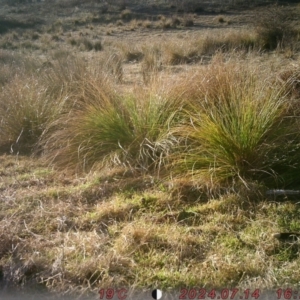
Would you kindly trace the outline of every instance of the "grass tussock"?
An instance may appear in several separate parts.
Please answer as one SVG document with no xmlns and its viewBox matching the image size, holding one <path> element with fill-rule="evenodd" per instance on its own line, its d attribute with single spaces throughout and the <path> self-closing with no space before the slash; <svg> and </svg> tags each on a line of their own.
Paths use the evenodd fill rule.
<svg viewBox="0 0 300 300">
<path fill-rule="evenodd" d="M 103 57 L 100 59 L 99 64 L 99 68 L 108 76 L 112 78 L 112 80 L 118 83 L 122 83 L 124 74 L 123 65 L 123 55 L 119 53 L 115 52 L 117 53 L 104 53 Z"/>
<path fill-rule="evenodd" d="M 259 20 L 257 24 L 256 29 L 257 37 L 259 45 L 264 49 L 269 50 L 273 50 L 279 47 L 285 47 L 297 41 L 299 33 L 292 24 L 291 22 L 295 16 L 295 12 L 284 10 L 283 11 L 281 7 L 275 6 L 270 8 L 268 12 L 263 16 Z"/>
<path fill-rule="evenodd" d="M 75 104 L 68 100 L 76 87 L 76 83 L 83 75 L 88 73 L 86 64 L 81 60 L 64 51 L 62 52 L 53 52 L 53 59 L 42 63 L 35 60 L 31 66 L 29 57 L 22 66 L 22 60 L 16 71 L 19 70 L 19 76 L 11 74 L 11 81 L 5 84 L 0 94 L 1 100 L 0 116 L 1 122 L 1 149 L 6 152 L 9 151 L 13 153 L 25 153 L 29 154 L 37 151 L 37 143 L 44 131 L 52 121 L 59 117 L 60 113 L 66 111 Z M 99 74 L 94 71 L 93 75 L 96 79 Z M 7 57 L 4 61 L 8 61 Z"/>
<path fill-rule="evenodd" d="M 258 49 L 256 37 L 253 32 L 242 30 L 229 30 L 226 34 L 222 34 L 218 31 L 214 34 L 205 34 L 198 36 L 197 35 L 192 39 L 187 39 L 185 38 L 168 40 L 161 46 L 163 59 L 166 64 L 171 65 L 195 63 L 202 59 L 202 56 L 212 56 L 218 52 L 246 51 L 247 52 L 254 49 Z"/>
<path fill-rule="evenodd" d="M 152 77 L 158 78 L 157 77 L 157 73 L 162 70 L 162 59 L 160 50 L 156 48 L 154 48 L 145 52 L 145 54 L 141 64 L 141 71 L 144 83 L 147 84 L 150 82 Z"/>
<path fill-rule="evenodd" d="M 215 20 L 219 23 L 224 23 L 225 21 L 225 20 L 224 16 L 220 15 L 216 17 Z"/>
<path fill-rule="evenodd" d="M 196 94 L 187 94 L 190 99 L 190 107 L 187 111 L 187 123 L 183 126 L 179 126 L 175 133 L 182 139 L 183 146 L 177 157 L 175 154 L 174 164 L 181 175 L 188 176 L 198 184 L 206 184 L 210 186 L 215 186 L 222 182 L 228 185 L 236 180 L 240 180 L 245 183 L 249 180 L 264 180 L 274 186 L 280 185 L 299 184 L 298 179 L 292 175 L 298 170 L 297 156 L 299 144 L 299 125 L 296 119 L 291 119 L 287 114 L 289 103 L 284 92 L 280 87 L 272 86 L 266 81 L 262 82 L 259 76 L 249 68 L 243 69 L 241 65 L 219 64 L 207 67 L 204 77 L 198 81 Z M 197 76 L 192 79 L 197 81 Z"/>
<path fill-rule="evenodd" d="M 192 45 L 187 45 L 182 41 L 169 41 L 164 45 L 163 54 L 163 60 L 165 64 L 170 65 L 174 65 L 191 63 L 191 62 L 199 60 L 198 51 L 198 49 Z"/>
<path fill-rule="evenodd" d="M 6 85 L 4 90 L 0 93 L 1 103 L 0 109 L 1 123 L 0 121 L 1 142 L 0 146 L 2 150 L 9 151 L 14 154 L 19 153 L 32 153 L 36 148 L 38 140 L 48 123 L 52 121 L 58 113 L 60 106 L 60 99 L 53 99 L 50 94 L 48 88 L 39 85 L 39 81 L 34 78 L 30 78 L 26 81 L 22 78 L 15 77 L 13 81 Z"/>
<path fill-rule="evenodd" d="M 172 28 L 176 27 L 177 20 L 174 18 L 168 18 L 164 16 L 160 16 L 159 21 L 156 25 L 157 28 L 168 29 L 174 27 Z"/>
<path fill-rule="evenodd" d="M 49 159 L 55 161 L 58 165 L 87 170 L 97 164 L 124 165 L 136 171 L 148 171 L 159 168 L 173 145 L 168 139 L 167 133 L 174 114 L 174 103 L 170 103 L 167 99 L 160 99 L 150 96 L 139 99 L 132 95 L 121 97 L 111 89 L 107 81 L 95 81 L 91 79 L 78 82 L 78 96 L 74 95 L 73 102 L 77 104 L 72 110 L 64 114 L 49 127 L 50 136 L 46 135 L 43 145 Z"/>
<path fill-rule="evenodd" d="M 190 27 L 194 26 L 194 20 L 193 15 L 187 14 L 185 14 L 182 19 L 182 25 L 185 27 Z"/>
<path fill-rule="evenodd" d="M 68 51 L 54 51 L 50 57 L 49 60 L 43 63 L 41 72 L 39 75 L 40 79 L 45 86 L 47 86 L 50 92 L 54 98 L 58 97 L 67 90 L 70 91 L 76 87 L 77 81 L 81 80 L 83 76 L 90 74 L 90 70 L 88 65 L 81 59 Z M 99 71 L 92 74 L 97 78 L 101 72 Z"/>
<path fill-rule="evenodd" d="M 226 35 L 221 35 L 217 34 L 213 36 L 207 36 L 203 39 L 198 41 L 201 50 L 201 54 L 206 55 L 211 55 L 216 53 L 217 51 L 228 52 L 235 50 L 245 50 L 247 51 L 256 48 L 256 36 L 251 32 L 241 30 L 243 31 L 228 31 Z"/>
<path fill-rule="evenodd" d="M 1 50 L 0 53 L 0 62 L 2 71 L 0 77 L 0 84 L 3 85 L 8 82 L 14 77 L 17 72 L 17 67 L 16 63 L 21 65 L 22 61 L 22 60 L 20 56 L 5 50 Z"/>
<path fill-rule="evenodd" d="M 146 28 L 150 28 L 154 25 L 153 24 L 150 20 L 145 20 L 142 24 L 143 27 Z"/>
<path fill-rule="evenodd" d="M 101 51 L 103 48 L 102 44 L 100 40 L 94 42 L 90 39 L 86 37 L 83 37 L 77 38 L 72 37 L 68 39 L 69 44 L 73 46 L 77 46 L 81 51 L 89 51 L 93 50 L 97 51 Z"/>
<path fill-rule="evenodd" d="M 120 15 L 123 20 L 127 20 L 127 21 L 132 19 L 133 15 L 132 17 L 132 11 L 130 9 L 126 9 L 122 11 Z"/>
<path fill-rule="evenodd" d="M 117 46 L 120 50 L 123 56 L 124 63 L 125 62 L 137 62 L 141 61 L 144 55 L 142 51 L 139 47 L 131 45 L 127 43 L 121 43 L 117 44 Z"/>
</svg>

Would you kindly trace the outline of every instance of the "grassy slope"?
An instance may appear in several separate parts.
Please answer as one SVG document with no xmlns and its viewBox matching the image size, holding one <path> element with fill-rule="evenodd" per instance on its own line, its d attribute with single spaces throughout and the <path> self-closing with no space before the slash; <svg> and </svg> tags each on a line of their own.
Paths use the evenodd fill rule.
<svg viewBox="0 0 300 300">
<path fill-rule="evenodd" d="M 96 290 L 100 287 L 133 287 L 137 289 L 148 289 L 158 286 L 163 289 L 175 289 L 186 286 L 217 288 L 228 287 L 271 289 L 277 287 L 293 286 L 298 287 L 300 281 L 298 245 L 280 243 L 271 236 L 278 231 L 298 231 L 300 227 L 298 205 L 292 201 L 278 202 L 266 199 L 257 185 L 250 186 L 250 192 L 243 188 L 220 195 L 209 196 L 203 191 L 194 189 L 186 178 L 175 184 L 172 180 L 161 182 L 148 175 L 138 177 L 123 169 L 104 170 L 80 176 L 75 176 L 49 168 L 41 161 L 23 156 L 1 155 L 0 160 L 0 284 L 19 287 L 39 283 L 51 290 L 63 291 Z M 75 34 L 78 50 L 85 52 L 89 46 L 81 46 L 79 30 L 91 34 L 90 15 L 85 15 L 79 10 L 77 19 L 55 22 L 40 33 L 42 37 L 34 35 L 34 31 L 26 32 L 18 37 L 10 32 L 2 36 L 2 48 L 18 47 L 27 41 L 32 45 L 31 50 L 44 51 L 46 47 L 55 48 L 64 38 L 67 42 L 69 27 L 74 23 L 82 26 Z M 214 52 L 219 43 L 224 44 L 221 36 L 203 45 L 203 38 L 197 43 L 182 47 L 182 37 L 178 37 L 173 44 L 164 45 L 164 63 L 172 66 L 164 72 L 172 79 L 175 64 L 196 61 L 200 54 Z M 274 69 L 283 64 L 284 56 L 297 57 L 297 49 L 285 49 L 271 60 Z M 122 34 L 130 30 L 130 26 L 139 26 L 126 23 L 118 27 L 108 25 L 98 31 L 110 35 L 110 30 Z M 225 40 L 233 49 L 241 41 L 230 32 Z M 119 48 L 126 59 L 132 51 L 131 47 L 120 44 Z M 1 84 L 5 85 L 10 75 L 15 76 L 8 68 L 8 75 L 3 77 Z M 211 25 L 216 27 L 227 26 L 210 18 Z M 252 43 L 252 35 L 246 36 L 244 44 Z M 122 87 L 132 79 L 127 73 Z M 164 25 L 158 20 L 156 25 L 160 31 Z M 38 88 L 33 93 L 42 94 Z M 72 49 L 71 44 L 63 47 Z M 117 69 L 115 76 L 120 80 Z M 241 53 L 241 61 L 246 57 Z M 154 66 L 150 56 L 150 66 Z M 15 91 L 13 83 L 10 91 Z M 195 46 L 198 52 L 193 53 Z M 141 82 L 143 77 L 139 72 Z"/>
<path fill-rule="evenodd" d="M 264 200 L 257 202 L 262 197 L 255 192 L 247 198 L 242 194 L 228 194 L 216 199 L 209 199 L 183 184 L 175 189 L 163 184 L 153 184 L 150 178 L 125 178 L 120 169 L 109 174 L 95 173 L 82 178 L 74 178 L 42 166 L 40 163 L 25 157 L 1 156 L 1 200 L 0 245 L 2 285 L 7 281 L 11 284 L 30 284 L 41 282 L 53 290 L 64 290 L 71 288 L 127 287 L 146 288 L 158 286 L 164 289 L 174 289 L 186 286 L 205 286 L 211 288 L 271 288 L 288 285 L 298 285 L 300 274 L 296 267 L 299 263 L 297 247 L 280 243 L 272 237 L 273 233 L 280 231 L 296 231 L 300 229 L 298 205 L 289 201 L 282 203 Z"/>
</svg>

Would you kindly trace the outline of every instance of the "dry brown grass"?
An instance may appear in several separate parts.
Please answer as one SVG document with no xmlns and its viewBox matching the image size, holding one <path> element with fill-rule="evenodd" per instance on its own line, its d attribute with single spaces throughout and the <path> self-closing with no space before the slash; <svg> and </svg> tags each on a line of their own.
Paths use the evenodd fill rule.
<svg viewBox="0 0 300 300">
<path fill-rule="evenodd" d="M 132 11 L 130 9 L 126 9 L 122 11 L 120 16 L 122 16 L 120 17 L 124 20 L 128 20 L 127 21 L 131 19 L 132 17 Z"/>
<path fill-rule="evenodd" d="M 103 57 L 100 61 L 100 65 L 99 67 L 108 75 L 112 76 L 113 80 L 117 82 L 118 83 L 122 83 L 123 78 L 124 74 L 123 67 L 123 58 L 121 54 L 117 52 L 115 53 L 104 53 Z"/>
<path fill-rule="evenodd" d="M 182 25 L 185 27 L 192 27 L 194 24 L 194 20 L 193 15 L 185 14 L 182 19 Z"/>
<path fill-rule="evenodd" d="M 295 11 L 283 10 L 279 6 L 274 6 L 267 11 L 265 15 L 261 16 L 256 25 L 256 31 L 258 36 L 258 40 L 262 48 L 268 50 L 273 50 L 278 47 L 280 48 L 288 46 L 298 40 L 298 31 L 292 24 L 293 19 L 297 18 Z"/>
<path fill-rule="evenodd" d="M 153 24 L 152 23 L 150 20 L 145 20 L 142 24 L 143 27 L 147 28 L 151 28 Z"/>
<path fill-rule="evenodd" d="M 140 47 L 136 45 L 132 45 L 125 42 L 120 42 L 122 43 L 117 43 L 116 45 L 120 50 L 120 51 L 122 54 L 124 62 L 139 62 L 143 57 L 143 53 L 141 47 Z"/>
<path fill-rule="evenodd" d="M 0 248 L 1 256 L 0 262 L 5 281 L 26 283 L 38 281 L 52 291 L 71 291 L 75 294 L 80 291 L 98 291 L 100 281 L 101 287 L 122 286 L 144 287 L 146 281 L 151 286 L 158 282 L 157 276 L 152 275 L 153 271 L 158 272 L 164 280 L 162 289 L 170 286 L 176 289 L 183 284 L 187 286 L 208 282 L 213 287 L 217 289 L 229 284 L 233 287 L 255 289 L 259 281 L 259 288 L 270 288 L 285 279 L 285 274 L 293 275 L 293 282 L 299 279 L 299 275 L 294 268 L 299 259 L 289 246 L 281 245 L 270 236 L 281 228 L 288 228 L 283 218 L 287 212 L 296 222 L 295 205 L 286 203 L 276 204 L 268 202 L 257 204 L 246 201 L 237 195 L 229 194 L 219 199 L 212 199 L 207 202 L 188 202 L 175 191 L 146 189 L 136 192 L 134 186 L 130 189 L 120 189 L 122 182 L 126 181 L 119 172 L 111 172 L 108 177 L 95 173 L 83 178 L 74 178 L 48 169 L 43 165 L 22 157 L 0 156 L 2 177 L 1 187 L 5 201 L 1 207 L 0 235 L 2 243 Z M 11 245 L 16 243 L 14 254 L 10 255 Z M 112 184 L 111 194 L 104 194 Z M 5 272 L 10 268 L 16 272 Z M 15 264 L 22 257 L 21 263 Z"/>
<path fill-rule="evenodd" d="M 225 21 L 225 20 L 224 16 L 220 16 L 222 15 L 216 17 L 216 21 L 220 23 L 224 23 Z"/>
<path fill-rule="evenodd" d="M 162 69 L 162 62 L 160 50 L 156 48 L 151 49 L 147 50 L 142 61 L 141 66 L 141 71 L 144 83 L 147 84 L 153 77 L 156 78 L 157 76 L 157 72 L 161 71 Z"/>
<path fill-rule="evenodd" d="M 246 75 L 241 71 L 247 68 L 275 90 L 280 85 L 290 104 L 285 113 L 297 121 L 300 112 L 299 99 L 299 61 L 296 38 L 292 37 L 290 45 L 273 52 L 260 52 L 262 36 L 251 28 L 247 29 L 221 25 L 214 15 L 174 15 L 146 20 L 128 20 L 136 16 L 133 8 L 125 18 L 125 1 L 110 3 L 102 12 L 99 3 L 89 1 L 85 6 L 99 9 L 101 15 L 89 13 L 81 2 L 75 10 L 73 5 L 77 0 L 62 1 L 63 8 L 72 10 L 72 17 L 45 24 L 45 28 L 9 31 L 0 37 L 0 46 L 9 50 L 0 50 L 1 77 L 0 108 L 1 146 L 16 155 L 0 155 L 0 285 L 9 288 L 38 283 L 48 290 L 78 293 L 91 291 L 96 295 L 99 287 L 124 286 L 145 289 L 158 285 L 164 290 L 186 286 L 205 286 L 209 288 L 269 289 L 287 285 L 297 287 L 300 280 L 298 244 L 285 244 L 273 238 L 273 233 L 300 230 L 298 205 L 288 198 L 281 202 L 265 198 L 265 187 L 257 180 L 244 183 L 233 182 L 225 186 L 211 185 L 214 178 L 209 177 L 207 186 L 193 177 L 176 178 L 175 172 L 163 168 L 165 162 L 173 158 L 169 155 L 163 157 L 161 149 L 174 150 L 178 141 L 171 139 L 172 144 L 154 143 L 150 138 L 139 140 L 140 136 L 130 141 L 130 147 L 124 148 L 124 143 L 115 140 L 112 144 L 125 152 L 127 160 L 120 163 L 117 156 L 112 157 L 119 167 L 107 169 L 97 160 L 89 174 L 76 172 L 74 165 L 84 146 L 84 142 L 73 143 L 72 137 L 87 137 L 91 131 L 80 132 L 76 130 L 88 103 L 97 118 L 89 119 L 98 123 L 101 115 L 96 115 L 104 106 L 107 99 L 123 100 L 132 97 L 139 106 L 109 114 L 98 129 L 105 128 L 115 116 L 121 117 L 123 113 L 141 122 L 129 127 L 130 137 L 142 129 L 146 132 L 151 128 L 163 132 L 160 122 L 165 111 L 170 117 L 177 106 L 179 126 L 186 119 L 179 119 L 186 108 L 184 101 L 200 103 L 199 98 L 220 100 L 230 96 L 231 91 L 240 91 Z M 39 144 L 51 160 L 65 165 L 71 162 L 71 170 L 58 170 L 46 160 L 21 156 L 16 144 L 23 142 L 24 149 L 30 153 L 42 134 L 43 142 Z M 111 127 L 106 136 L 118 135 L 129 123 L 127 119 L 121 127 Z M 159 171 L 149 172 L 154 162 L 143 158 L 150 154 L 161 159 L 157 164 Z M 291 140 L 282 142 L 282 149 L 286 149 L 298 139 L 294 132 Z M 191 30 L 183 29 L 185 17 L 195 25 Z M 241 99 L 250 94 L 255 84 L 241 92 Z M 191 130 L 200 125 L 192 118 L 188 118 Z M 148 115 L 131 115 L 146 108 L 149 103 Z M 94 151 L 91 156 L 86 155 L 80 163 L 87 164 L 90 157 L 97 158 Z M 219 29 L 202 30 L 204 22 Z M 137 154 L 138 165 L 143 171 L 134 168 L 133 157 Z M 298 173 L 290 172 L 296 165 L 288 170 L 293 180 L 299 178 Z M 115 27 L 120 14 L 124 14 L 120 28 Z M 94 148 L 103 150 L 102 140 L 98 140 Z M 241 26 L 237 18 L 233 16 L 235 27 Z M 172 121 L 167 121 L 165 128 L 172 129 Z M 216 163 L 216 156 L 209 168 L 211 172 Z M 184 149 L 191 154 L 194 144 Z M 277 181 L 280 188 L 289 181 Z M 187 147 L 188 137 L 180 141 Z M 167 99 L 170 106 L 160 106 Z M 73 152 L 66 151 L 71 144 Z M 260 96 L 269 89 L 263 88 Z M 31 50 L 33 57 L 26 56 Z M 107 34 L 104 41 L 101 36 Z"/>
</svg>

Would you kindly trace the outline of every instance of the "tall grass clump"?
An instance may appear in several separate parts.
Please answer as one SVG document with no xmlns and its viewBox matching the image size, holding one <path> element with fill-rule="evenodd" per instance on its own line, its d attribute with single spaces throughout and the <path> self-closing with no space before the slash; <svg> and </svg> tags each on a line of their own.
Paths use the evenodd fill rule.
<svg viewBox="0 0 300 300">
<path fill-rule="evenodd" d="M 0 85 L 2 86 L 11 81 L 12 81 L 16 74 L 19 76 L 25 76 L 23 77 L 29 76 L 39 68 L 41 63 L 39 59 L 36 57 L 27 56 L 23 56 L 19 53 L 11 51 L 4 50 L 0 50 L 0 65 L 1 69 L 0 80 Z"/>
<path fill-rule="evenodd" d="M 49 135 L 45 134 L 42 142 L 46 157 L 60 167 L 87 171 L 94 167 L 100 167 L 106 165 L 121 165 L 136 171 L 146 172 L 159 169 L 172 146 L 172 141 L 168 137 L 168 129 L 172 122 L 176 104 L 169 102 L 167 98 L 162 98 L 151 96 L 147 97 L 142 92 L 138 96 L 120 96 L 111 86 L 107 79 L 95 80 L 90 79 L 79 82 L 77 91 L 72 100 L 77 104 L 69 111 L 64 114 L 48 128 Z"/>
<path fill-rule="evenodd" d="M 81 78 L 90 76 L 94 76 L 96 78 L 100 75 L 101 71 L 94 72 L 93 73 L 94 69 L 90 68 L 89 64 L 82 59 L 77 56 L 73 55 L 67 51 L 60 52 L 54 52 L 47 62 L 44 63 L 39 73 L 39 80 L 41 84 L 47 87 L 47 92 L 54 98 L 60 97 L 61 93 L 71 93 L 76 92 L 77 82 L 81 80 Z"/>
<path fill-rule="evenodd" d="M 56 52 L 45 62 L 40 62 L 33 64 L 37 67 L 33 70 L 31 65 L 21 65 L 19 69 L 20 74 L 13 77 L 10 82 L 3 87 L 0 93 L 0 148 L 4 151 L 9 151 L 13 153 L 38 153 L 40 149 L 39 144 L 39 140 L 48 126 L 59 117 L 61 113 L 68 111 L 76 104 L 71 101 L 71 94 L 76 93 L 77 81 L 81 78 L 91 76 L 97 78 L 98 72 L 92 72 L 84 62 L 78 58 L 71 55 L 67 52 L 60 53 Z"/>
<path fill-rule="evenodd" d="M 194 26 L 194 20 L 193 16 L 189 14 L 185 14 L 182 19 L 182 25 L 185 27 L 190 27 Z"/>
<path fill-rule="evenodd" d="M 161 47 L 163 59 L 166 64 L 173 65 L 195 63 L 203 58 L 203 56 L 212 56 L 218 52 L 227 52 L 238 51 L 247 52 L 256 48 L 257 44 L 256 35 L 252 32 L 248 30 L 228 30 L 225 34 L 218 30 L 213 33 L 209 32 L 199 35 L 195 34 L 191 40 L 191 38 L 177 39 L 170 39 L 164 42 Z"/>
<path fill-rule="evenodd" d="M 292 24 L 292 20 L 295 14 L 296 13 L 286 10 L 284 10 L 280 7 L 274 6 L 258 20 L 256 30 L 258 42 L 261 48 L 268 50 L 273 50 L 278 47 L 282 47 L 289 46 L 297 41 L 299 33 Z"/>
<path fill-rule="evenodd" d="M 100 69 L 107 75 L 105 76 L 110 76 L 112 79 L 118 83 L 122 83 L 124 74 L 123 65 L 123 57 L 120 53 L 116 52 L 111 52 L 105 51 L 102 56 L 101 56 L 97 62 L 98 63 L 94 62 L 94 65 L 97 65 L 98 69 Z"/>
<path fill-rule="evenodd" d="M 121 13 L 121 18 L 125 20 L 130 20 L 132 17 L 132 13 L 130 9 L 124 9 Z"/>
<path fill-rule="evenodd" d="M 147 49 L 144 56 L 143 60 L 141 64 L 141 71 L 144 83 L 148 84 L 152 77 L 157 77 L 157 73 L 162 70 L 162 61 L 161 52 L 158 48 L 154 47 L 150 48 L 152 49 Z"/>
<path fill-rule="evenodd" d="M 257 42 L 256 40 L 256 36 L 251 32 L 243 30 L 230 30 L 225 34 L 218 32 L 212 35 L 210 33 L 203 38 L 198 39 L 195 44 L 198 44 L 199 50 L 198 49 L 199 55 L 212 55 L 219 51 L 223 52 L 237 50 L 245 50 L 247 51 L 255 48 Z"/>
<path fill-rule="evenodd" d="M 206 185 L 210 187 L 231 186 L 236 182 L 243 182 L 247 187 L 247 182 L 254 181 L 259 181 L 271 186 L 281 187 L 300 183 L 295 174 L 300 171 L 298 149 L 300 145 L 299 132 L 299 123 L 296 118 L 290 118 L 288 114 L 289 108 L 289 102 L 284 90 L 270 83 L 258 70 L 254 71 L 249 67 L 239 65 L 219 63 L 210 65 L 201 75 L 194 76 L 193 80 L 198 82 L 192 84 L 196 91 L 186 93 L 190 98 L 189 107 L 186 111 L 186 122 L 175 130 L 175 134 L 181 139 L 181 148 L 178 154 L 174 155 L 173 166 L 179 176 L 189 177 L 196 185 Z"/>
<path fill-rule="evenodd" d="M 14 154 L 18 153 L 23 154 L 28 154 L 35 150 L 36 150 L 38 140 L 45 129 L 48 123 L 54 119 L 60 108 L 60 100 L 52 98 L 47 88 L 41 85 L 39 81 L 32 76 L 31 78 L 16 77 L 8 84 L 3 88 L 0 94 L 0 149 L 6 152 L 8 151 Z"/>
<path fill-rule="evenodd" d="M 173 41 L 169 41 L 164 44 L 163 49 L 163 59 L 164 63 L 169 65 L 188 64 L 188 63 L 195 62 L 200 59 L 198 48 L 193 45 L 189 44 L 189 41 L 185 42 L 179 41 L 181 42 Z"/>
<path fill-rule="evenodd" d="M 138 62 L 142 59 L 144 55 L 142 51 L 135 45 L 134 46 L 127 43 L 119 43 L 117 46 L 120 50 L 123 56 L 123 60 L 126 62 Z"/>
</svg>

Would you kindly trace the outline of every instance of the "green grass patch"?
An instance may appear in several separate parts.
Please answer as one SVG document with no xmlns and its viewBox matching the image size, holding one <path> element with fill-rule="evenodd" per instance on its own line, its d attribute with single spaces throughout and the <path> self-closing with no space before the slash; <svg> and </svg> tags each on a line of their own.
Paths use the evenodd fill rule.
<svg viewBox="0 0 300 300">
<path fill-rule="evenodd" d="M 78 89 L 78 95 L 83 95 L 79 98 L 74 97 L 74 103 L 78 104 L 69 112 L 63 115 L 54 123 L 55 129 L 50 137 L 46 137 L 46 149 L 49 153 L 49 158 L 53 157 L 56 162 L 63 166 L 77 166 L 87 170 L 97 163 L 102 164 L 125 165 L 133 170 L 147 172 L 153 169 L 159 169 L 172 145 L 172 141 L 167 138 L 168 129 L 173 119 L 176 103 L 172 103 L 165 99 L 158 99 L 152 96 L 141 99 L 131 96 L 122 98 L 111 90 L 107 82 L 90 80 L 81 82 Z"/>
<path fill-rule="evenodd" d="M 0 95 L 1 99 L 0 112 L 1 123 L 0 124 L 1 133 L 0 134 L 1 138 L 0 147 L 5 151 L 9 151 L 13 153 L 31 153 L 36 149 L 37 143 L 47 124 L 53 120 L 58 111 L 59 107 L 57 100 L 52 99 L 48 93 L 48 89 L 39 85 L 39 82 L 34 78 L 25 80 L 24 78 L 16 78 L 3 89 Z"/>
<path fill-rule="evenodd" d="M 200 185 L 216 186 L 223 181 L 228 186 L 235 180 L 240 180 L 247 186 L 247 181 L 252 180 L 264 181 L 272 186 L 298 184 L 298 179 L 286 173 L 289 168 L 291 173 L 299 169 L 296 150 L 299 144 L 298 125 L 296 119 L 290 117 L 286 114 L 289 103 L 283 90 L 274 86 L 270 87 L 268 83 L 263 83 L 253 71 L 240 68 L 237 72 L 237 66 L 217 64 L 209 67 L 206 72 L 205 78 L 198 84 L 197 91 L 190 101 L 190 107 L 186 111 L 186 124 L 178 127 L 175 133 L 182 141 L 182 148 L 179 152 L 178 156 L 174 155 L 174 165 L 178 172 L 187 176 Z"/>
</svg>

